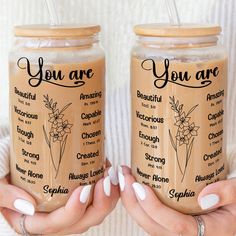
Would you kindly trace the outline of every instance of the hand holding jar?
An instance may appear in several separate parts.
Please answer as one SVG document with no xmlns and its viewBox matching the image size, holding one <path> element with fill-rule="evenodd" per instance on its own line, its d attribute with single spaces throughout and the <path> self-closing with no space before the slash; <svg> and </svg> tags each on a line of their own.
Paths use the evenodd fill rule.
<svg viewBox="0 0 236 236">
<path fill-rule="evenodd" d="M 4 217 L 16 232 L 26 235 L 33 235 L 37 234 L 50 235 L 80 234 L 87 231 L 90 227 L 101 224 L 107 215 L 109 215 L 115 207 L 119 198 L 119 194 L 118 183 L 116 179 L 114 179 L 114 172 L 113 167 L 108 167 L 105 172 L 105 176 L 97 182 L 94 188 L 94 192 L 91 191 L 91 185 L 76 188 L 71 195 L 69 199 L 64 206 L 50 213 L 35 213 L 36 204 L 35 199 L 23 190 L 10 184 L 9 181 L 9 176 L 0 180 L 0 211 Z M 93 200 L 91 205 L 89 199 Z"/>
<path fill-rule="evenodd" d="M 153 236 L 233 236 L 236 232 L 236 227 L 235 223 L 236 219 L 236 178 L 222 181 L 212 184 L 203 189 L 198 197 L 198 203 L 203 211 L 210 210 L 211 212 L 194 218 L 193 216 L 183 214 L 168 207 L 159 200 L 152 189 L 146 185 L 137 183 L 134 177 L 132 176 L 131 171 L 128 167 L 124 166 L 119 170 L 119 176 L 121 188 L 121 196 L 122 202 L 128 213 L 136 222 L 141 227 L 149 234 Z"/>
</svg>

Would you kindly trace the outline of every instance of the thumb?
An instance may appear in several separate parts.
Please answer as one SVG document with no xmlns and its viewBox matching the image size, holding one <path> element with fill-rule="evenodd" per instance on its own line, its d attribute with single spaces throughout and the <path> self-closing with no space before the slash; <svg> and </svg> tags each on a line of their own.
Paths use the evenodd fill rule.
<svg viewBox="0 0 236 236">
<path fill-rule="evenodd" d="M 35 211 L 35 207 L 36 203 L 34 199 L 27 193 L 23 190 L 7 183 L 5 178 L 4 179 L 0 181 L 0 207 L 3 208 L 7 208 L 18 212 L 27 215 L 34 215 Z"/>
<path fill-rule="evenodd" d="M 198 200 L 200 207 L 204 210 L 216 208 L 227 205 L 231 204 L 236 203 L 236 178 L 217 182 L 210 185 L 209 185 L 203 189 L 199 195 Z"/>
</svg>

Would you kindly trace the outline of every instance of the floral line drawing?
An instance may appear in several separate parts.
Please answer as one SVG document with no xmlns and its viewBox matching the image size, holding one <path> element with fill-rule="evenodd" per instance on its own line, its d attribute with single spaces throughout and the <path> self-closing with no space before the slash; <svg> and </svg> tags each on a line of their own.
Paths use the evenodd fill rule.
<svg viewBox="0 0 236 236">
<path fill-rule="evenodd" d="M 198 136 L 198 131 L 200 127 L 196 126 L 194 122 L 190 123 L 191 118 L 190 115 L 198 106 L 198 105 L 193 106 L 187 113 L 183 110 L 183 104 L 179 104 L 181 103 L 173 97 L 169 97 L 170 101 L 171 108 L 175 113 L 175 124 L 173 125 L 177 126 L 177 131 L 175 136 L 174 137 L 169 129 L 169 133 L 170 141 L 172 146 L 175 151 L 178 167 L 182 175 L 181 182 L 184 180 L 189 161 L 191 157 L 192 150 L 195 138 L 196 137 Z M 178 154 L 179 148 L 183 145 L 187 146 L 186 147 L 185 156 L 185 163 L 183 167 L 181 167 L 179 153 Z"/>
<path fill-rule="evenodd" d="M 48 123 L 49 121 L 50 125 L 50 130 L 48 134 L 47 133 L 45 126 L 43 124 L 43 131 L 45 139 L 50 151 L 50 156 L 53 166 L 54 169 L 56 173 L 55 177 L 56 179 L 60 170 L 61 163 L 64 153 L 66 147 L 67 139 L 68 136 L 71 132 L 72 124 L 69 124 L 68 120 L 64 120 L 63 117 L 64 117 L 64 113 L 69 107 L 72 103 L 70 103 L 65 106 L 61 109 L 61 112 L 57 107 L 57 102 L 54 102 L 52 98 L 51 100 L 48 95 L 44 95 L 44 99 L 45 107 L 49 110 L 50 110 Z M 53 146 L 55 143 L 59 143 L 60 148 L 59 149 L 59 160 L 57 164 L 55 161 L 55 157 L 53 154 L 52 150 Z"/>
</svg>

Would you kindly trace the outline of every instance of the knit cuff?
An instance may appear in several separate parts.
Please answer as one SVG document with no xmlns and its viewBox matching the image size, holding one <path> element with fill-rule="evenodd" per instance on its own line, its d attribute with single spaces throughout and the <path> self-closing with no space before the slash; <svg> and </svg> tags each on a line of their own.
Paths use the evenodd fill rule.
<svg viewBox="0 0 236 236">
<path fill-rule="evenodd" d="M 10 142 L 9 131 L 8 126 L 1 126 L 0 129 L 0 179 L 4 177 L 9 173 L 10 155 Z"/>
<path fill-rule="evenodd" d="M 229 146 L 228 149 L 228 159 L 229 173 L 227 177 L 228 179 L 235 178 L 236 176 L 236 145 L 231 145 L 233 146 Z"/>
<path fill-rule="evenodd" d="M 0 214 L 0 235 L 3 236 L 16 236 L 18 235 L 8 223 L 1 213 Z"/>
</svg>

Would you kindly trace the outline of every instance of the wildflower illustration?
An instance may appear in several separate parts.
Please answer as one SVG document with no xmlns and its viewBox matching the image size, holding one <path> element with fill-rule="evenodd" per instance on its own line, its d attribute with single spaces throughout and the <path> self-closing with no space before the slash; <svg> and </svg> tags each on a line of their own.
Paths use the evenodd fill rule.
<svg viewBox="0 0 236 236">
<path fill-rule="evenodd" d="M 55 177 L 56 179 L 60 170 L 61 162 L 65 151 L 67 140 L 68 135 L 71 133 L 71 129 L 73 125 L 68 122 L 68 120 L 63 119 L 64 117 L 64 113 L 69 107 L 72 103 L 70 103 L 65 106 L 60 110 L 57 107 L 57 102 L 54 102 L 52 98 L 51 100 L 48 95 L 44 95 L 44 99 L 45 107 L 50 111 L 49 116 L 50 129 L 47 133 L 45 126 L 43 124 L 43 129 L 45 140 L 49 148 L 50 152 L 50 156 L 53 166 L 54 169 L 56 173 Z M 53 147 L 57 145 L 55 144 L 59 144 L 59 156 L 55 156 L 55 154 L 53 154 Z"/>
<path fill-rule="evenodd" d="M 179 104 L 181 103 L 173 97 L 168 97 L 170 98 L 170 102 L 171 108 L 175 113 L 175 122 L 174 124 L 177 128 L 176 135 L 175 133 L 174 137 L 169 129 L 169 133 L 170 141 L 172 146 L 175 151 L 178 167 L 182 175 L 181 182 L 183 182 L 192 152 L 195 137 L 199 136 L 198 135 L 199 126 L 196 126 L 194 122 L 190 122 L 191 119 L 190 114 L 199 106 L 197 105 L 193 106 L 187 113 L 183 110 L 183 104 Z M 184 166 L 181 166 L 181 163 L 180 158 L 184 158 L 183 157 L 179 157 L 179 148 L 183 145 L 187 146 L 186 147 L 185 155 Z"/>
</svg>

